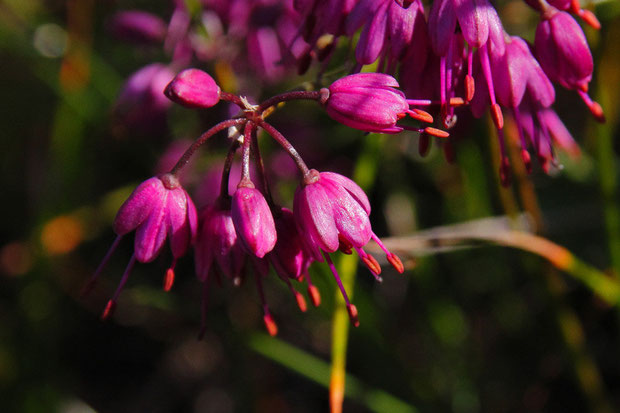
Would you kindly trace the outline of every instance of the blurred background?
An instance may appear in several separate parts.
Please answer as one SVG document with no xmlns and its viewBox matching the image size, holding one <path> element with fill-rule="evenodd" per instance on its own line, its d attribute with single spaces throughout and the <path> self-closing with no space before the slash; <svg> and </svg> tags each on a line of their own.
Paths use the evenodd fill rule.
<svg viewBox="0 0 620 413">
<path fill-rule="evenodd" d="M 230 115 L 224 104 L 207 111 L 189 111 L 152 96 L 121 100 L 123 84 L 135 71 L 154 62 L 169 63 L 169 53 L 161 47 L 134 46 L 110 34 L 109 20 L 119 10 L 143 8 L 167 20 L 172 12 L 171 1 L 3 0 L 0 4 L 0 194 L 0 409 L 4 412 L 313 412 L 329 410 L 330 362 L 337 288 L 326 266 L 314 263 L 310 272 L 324 299 L 320 307 L 300 313 L 286 287 L 271 274 L 265 288 L 280 331 L 275 339 L 264 332 L 259 301 L 252 281 L 235 288 L 228 283 L 211 291 L 205 338 L 199 342 L 200 294 L 191 255 L 179 261 L 176 284 L 168 294 L 162 291 L 162 278 L 171 258 L 166 252 L 152 263 L 136 265 L 112 318 L 104 323 L 98 318 L 132 254 L 132 242 L 126 239 L 115 253 L 95 289 L 85 298 L 79 293 L 115 238 L 111 225 L 117 209 L 139 182 L 168 167 L 201 131 Z M 353 293 L 362 325 L 349 331 L 345 412 L 620 412 L 620 212 L 618 194 L 618 100 L 620 93 L 620 5 L 617 1 L 596 2 L 596 13 L 604 26 L 598 32 L 585 28 L 596 64 L 591 93 L 604 107 L 608 123 L 598 126 L 575 94 L 557 88 L 556 109 L 583 150 L 579 160 L 558 154 L 563 167 L 547 175 L 538 167 L 527 177 L 513 151 L 514 184 L 506 190 L 498 184 L 495 134 L 488 119 L 475 120 L 463 113 L 454 132 L 455 163 L 448 163 L 435 145 L 426 157 L 419 156 L 417 132 L 392 136 L 367 135 L 335 123 L 309 102 L 289 103 L 270 119 L 297 147 L 311 167 L 352 175 L 369 193 L 374 231 L 401 255 L 408 269 L 402 276 L 385 265 L 381 285 L 361 266 Z M 212 200 L 225 150 L 225 139 L 220 137 L 203 149 L 185 178 L 199 206 Z M 297 179 L 293 164 L 268 140 L 264 150 L 277 201 L 290 207 Z M 508 31 L 532 40 L 537 17 L 521 0 L 496 3 Z M 314 68 L 304 78 L 282 74 L 255 94 L 255 101 L 294 87 L 317 73 Z M 206 66 L 228 92 L 241 86 L 224 58 Z M 344 258 L 340 263 L 343 272 L 354 273 L 359 263 Z"/>
</svg>

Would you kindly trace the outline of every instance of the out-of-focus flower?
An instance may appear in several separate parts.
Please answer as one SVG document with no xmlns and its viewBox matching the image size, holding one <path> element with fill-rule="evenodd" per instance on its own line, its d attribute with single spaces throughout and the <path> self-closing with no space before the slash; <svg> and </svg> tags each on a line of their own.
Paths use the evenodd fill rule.
<svg viewBox="0 0 620 413">
<path fill-rule="evenodd" d="M 401 0 L 360 0 L 348 16 L 346 23 L 346 31 L 349 36 L 353 35 L 360 27 L 364 27 L 361 33 L 356 49 L 356 59 L 362 65 L 372 64 L 379 56 L 389 55 L 393 61 L 402 58 L 412 38 L 415 23 L 425 14 L 421 1 Z"/>
<path fill-rule="evenodd" d="M 128 10 L 119 12 L 113 16 L 109 23 L 109 29 L 113 35 L 122 40 L 140 44 L 157 44 L 163 42 L 167 30 L 165 22 L 160 18 L 150 13 L 138 10 Z"/>
<path fill-rule="evenodd" d="M 174 72 L 166 65 L 158 63 L 152 63 L 138 70 L 127 79 L 118 97 L 115 109 L 116 116 L 122 120 L 123 124 L 130 128 L 137 128 L 143 131 L 150 131 L 161 129 L 165 122 L 165 113 L 171 103 L 163 94 L 164 89 L 174 76 Z"/>
<path fill-rule="evenodd" d="M 550 79 L 568 89 L 576 89 L 594 116 L 600 121 L 604 121 L 604 115 L 601 107 L 598 103 L 591 100 L 587 93 L 589 83 L 592 78 L 593 70 L 593 59 L 583 31 L 577 23 L 568 13 L 550 7 L 542 14 L 543 18 L 539 24 L 536 31 L 535 46 L 536 54 L 541 66 Z"/>
</svg>

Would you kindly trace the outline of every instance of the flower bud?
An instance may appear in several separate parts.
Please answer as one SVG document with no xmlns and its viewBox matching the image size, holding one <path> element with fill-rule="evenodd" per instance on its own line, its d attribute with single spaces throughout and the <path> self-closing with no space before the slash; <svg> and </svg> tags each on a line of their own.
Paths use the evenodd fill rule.
<svg viewBox="0 0 620 413">
<path fill-rule="evenodd" d="M 170 100 L 189 108 L 206 108 L 211 107 L 218 103 L 220 99 L 220 88 L 209 74 L 197 69 L 186 69 L 176 75 L 172 81 L 165 88 L 164 93 Z"/>
<path fill-rule="evenodd" d="M 248 251 L 260 258 L 262 258 L 274 248 L 277 238 L 274 220 L 268 205 L 265 199 L 259 190 L 253 187 L 239 187 L 233 196 L 231 208 L 233 221 L 238 236 Z"/>
</svg>

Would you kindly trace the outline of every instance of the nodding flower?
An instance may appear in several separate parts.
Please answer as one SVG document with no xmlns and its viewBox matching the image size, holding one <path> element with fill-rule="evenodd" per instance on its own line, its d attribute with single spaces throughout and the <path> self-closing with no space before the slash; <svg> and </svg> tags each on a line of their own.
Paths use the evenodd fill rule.
<svg viewBox="0 0 620 413">
<path fill-rule="evenodd" d="M 409 104 L 403 92 L 397 89 L 400 85 L 392 76 L 378 73 L 360 73 L 344 77 L 332 83 L 328 89 L 323 89 L 325 96 L 323 100 L 328 115 L 335 120 L 353 128 L 368 132 L 395 134 L 400 132 L 404 129 L 419 131 L 434 132 L 435 128 L 427 128 L 423 130 L 402 125 L 397 125 L 398 121 L 407 115 L 419 121 L 431 123 L 433 119 L 431 115 L 419 109 L 410 109 Z M 444 131 L 437 131 L 444 135 Z"/>
<path fill-rule="evenodd" d="M 356 307 L 350 303 L 346 292 L 329 254 L 339 250 L 349 254 L 354 249 L 378 281 L 381 281 L 380 274 L 381 268 L 373 256 L 364 251 L 363 247 L 372 239 L 385 251 L 388 260 L 399 272 L 403 272 L 404 268 L 399 258 L 388 250 L 372 230 L 369 218 L 370 204 L 367 197 L 361 188 L 350 179 L 335 173 L 311 170 L 308 178 L 296 191 L 294 201 L 294 216 L 308 250 L 314 259 L 321 262 L 325 259 L 330 267 L 341 291 L 352 323 L 357 326 L 359 322 Z"/>
<path fill-rule="evenodd" d="M 127 280 L 136 261 L 147 263 L 153 261 L 160 253 L 168 238 L 173 258 L 172 264 L 166 272 L 164 283 L 164 290 L 169 291 L 174 281 L 174 270 L 178 258 L 184 255 L 192 244 L 196 234 L 197 224 L 197 215 L 195 207 L 187 192 L 182 188 L 176 176 L 168 174 L 150 178 L 138 186 L 120 208 L 115 219 L 113 227 L 118 237 L 87 285 L 85 291 L 92 287 L 111 255 L 118 245 L 122 237 L 135 230 L 134 252 L 117 288 L 113 296 L 109 301 L 102 315 L 103 320 L 113 312 L 118 297 Z"/>
</svg>

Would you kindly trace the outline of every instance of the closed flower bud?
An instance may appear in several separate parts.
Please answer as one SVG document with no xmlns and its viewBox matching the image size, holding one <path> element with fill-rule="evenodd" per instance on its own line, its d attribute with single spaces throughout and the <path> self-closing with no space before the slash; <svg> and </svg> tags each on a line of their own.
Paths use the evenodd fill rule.
<svg viewBox="0 0 620 413">
<path fill-rule="evenodd" d="M 164 93 L 170 100 L 189 108 L 206 108 L 211 107 L 218 103 L 220 99 L 220 88 L 209 74 L 197 69 L 186 69 L 179 73 L 174 78 L 166 87 Z"/>
<path fill-rule="evenodd" d="M 259 258 L 262 258 L 274 248 L 277 238 L 274 220 L 268 205 L 264 197 L 257 188 L 247 187 L 239 187 L 232 198 L 232 217 L 237 234 L 240 239 L 247 250 Z"/>
</svg>

